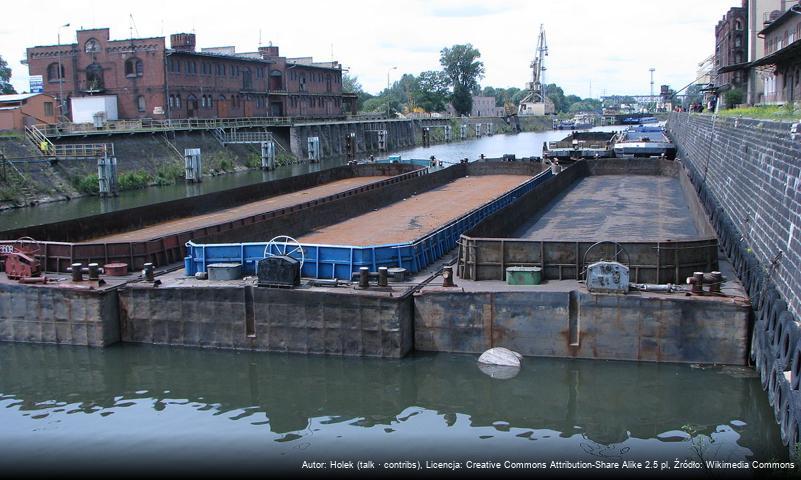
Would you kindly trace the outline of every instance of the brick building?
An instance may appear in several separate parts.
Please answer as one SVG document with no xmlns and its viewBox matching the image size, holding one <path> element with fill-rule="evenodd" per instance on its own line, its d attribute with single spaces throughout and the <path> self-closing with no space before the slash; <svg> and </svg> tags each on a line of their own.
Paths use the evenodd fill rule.
<svg viewBox="0 0 801 480">
<path fill-rule="evenodd" d="M 7 130 L 24 130 L 25 127 L 35 124 L 51 124 L 56 123 L 56 99 L 49 95 L 34 93 L 22 94 L 0 95 L 0 131 Z"/>
<path fill-rule="evenodd" d="M 747 34 L 748 16 L 747 2 L 744 7 L 732 7 L 718 23 L 715 28 L 715 65 L 714 70 L 717 74 L 714 84 L 719 92 L 734 89 L 745 89 L 747 83 L 748 47 L 747 49 L 748 38 Z"/>
<path fill-rule="evenodd" d="M 343 115 L 343 108 L 351 105 L 347 94 L 342 94 L 342 70 L 338 62 L 313 62 L 311 57 L 289 58 L 280 56 L 278 46 L 260 47 L 257 52 L 237 53 L 233 47 L 208 48 L 196 51 L 196 35 L 187 33 L 172 34 L 167 49 L 164 37 L 111 40 L 109 28 L 77 30 L 77 42 L 69 45 L 38 46 L 27 49 L 27 61 L 30 75 L 43 75 L 44 93 L 63 99 L 65 113 L 69 113 L 70 98 L 94 95 L 116 95 L 118 118 L 123 119 L 150 118 L 156 119 L 262 117 L 277 116 L 329 117 Z"/>
<path fill-rule="evenodd" d="M 801 2 L 790 5 L 785 11 L 780 11 L 770 17 L 769 21 L 759 34 L 764 40 L 764 57 L 751 63 L 750 67 L 759 72 L 764 80 L 764 103 L 773 103 L 782 104 L 801 100 Z"/>
</svg>

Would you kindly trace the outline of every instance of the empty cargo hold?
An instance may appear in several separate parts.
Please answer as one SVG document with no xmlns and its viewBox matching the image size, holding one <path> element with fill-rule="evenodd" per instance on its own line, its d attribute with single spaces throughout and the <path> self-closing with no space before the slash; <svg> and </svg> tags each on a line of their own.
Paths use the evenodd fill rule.
<svg viewBox="0 0 801 480">
<path fill-rule="evenodd" d="M 459 178 L 447 184 L 340 223 L 321 228 L 307 234 L 298 239 L 302 244 L 321 244 L 362 246 L 409 242 L 424 236 L 527 181 L 531 178 L 520 175 L 483 175 Z"/>
<path fill-rule="evenodd" d="M 614 240 L 619 241 L 660 241 L 698 238 L 698 230 L 693 221 L 688 202 L 683 192 L 678 178 L 671 176 L 639 175 L 600 175 L 581 178 L 548 204 L 539 215 L 535 215 L 511 235 L 515 237 L 536 240 L 560 240 L 564 239 L 588 241 Z"/>
<path fill-rule="evenodd" d="M 142 241 L 213 225 L 218 225 L 226 222 L 288 207 L 310 201 L 320 199 L 355 188 L 375 183 L 388 178 L 384 176 L 359 176 L 355 177 L 332 181 L 321 185 L 289 193 L 274 196 L 261 200 L 234 207 L 199 215 L 175 219 L 139 229 L 92 239 L 93 242 L 119 242 Z"/>
<path fill-rule="evenodd" d="M 602 258 L 622 261 L 630 267 L 633 282 L 664 283 L 681 283 L 696 270 L 710 271 L 717 268 L 717 239 L 686 174 L 678 162 L 655 159 L 598 159 L 579 161 L 521 198 L 514 208 L 506 208 L 489 217 L 461 237 L 458 273 L 462 278 L 476 280 L 504 280 L 506 266 L 536 266 L 541 268 L 543 279 L 581 279 L 587 263 Z M 595 247 L 587 254 L 589 248 L 597 242 L 608 242 Z"/>
</svg>

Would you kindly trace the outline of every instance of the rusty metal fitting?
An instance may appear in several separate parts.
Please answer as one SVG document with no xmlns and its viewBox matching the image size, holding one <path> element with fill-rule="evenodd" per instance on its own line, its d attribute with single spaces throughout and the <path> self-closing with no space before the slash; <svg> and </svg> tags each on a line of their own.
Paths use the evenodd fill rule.
<svg viewBox="0 0 801 480">
<path fill-rule="evenodd" d="M 442 267 L 444 268 L 442 273 L 443 279 L 443 287 L 454 287 L 456 286 L 453 280 L 453 270 L 451 266 Z"/>
<path fill-rule="evenodd" d="M 79 262 L 72 264 L 67 270 L 71 272 L 72 276 L 72 282 L 79 282 L 83 281 L 83 275 L 84 271 L 83 264 Z"/>
<path fill-rule="evenodd" d="M 378 270 L 378 286 L 381 287 L 387 287 L 388 285 L 388 268 L 386 267 L 379 267 Z"/>
<path fill-rule="evenodd" d="M 360 267 L 359 272 L 359 285 L 358 283 L 359 288 L 364 289 L 369 288 L 369 267 Z"/>
<path fill-rule="evenodd" d="M 154 271 L 154 267 L 153 263 L 145 263 L 144 266 L 143 273 L 145 277 L 146 281 L 152 282 L 155 278 Z"/>
</svg>

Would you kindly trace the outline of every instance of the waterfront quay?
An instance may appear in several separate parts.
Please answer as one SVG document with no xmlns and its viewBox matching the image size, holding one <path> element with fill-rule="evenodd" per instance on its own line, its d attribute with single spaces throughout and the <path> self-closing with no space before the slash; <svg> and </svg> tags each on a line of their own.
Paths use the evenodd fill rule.
<svg viewBox="0 0 801 480">
<path fill-rule="evenodd" d="M 800 354 L 793 298 L 785 300 L 776 274 L 760 276 L 755 266 L 758 243 L 745 248 L 722 203 L 711 196 L 731 160 L 719 153 L 710 159 L 706 181 L 699 173 L 707 146 L 687 132 L 705 127 L 706 116 L 673 114 L 667 128 L 680 150 L 676 160 L 653 158 L 581 160 L 564 167 L 546 164 L 537 158 L 489 159 L 423 167 L 413 162 L 385 163 L 365 161 L 144 207 L 6 231 L 0 244 L 24 253 L 40 265 L 47 283 L 21 283 L 0 273 L 0 338 L 8 344 L 66 344 L 85 351 L 154 348 L 213 358 L 227 350 L 249 355 L 287 353 L 328 362 L 373 358 L 385 362 L 419 362 L 435 353 L 474 357 L 491 347 L 507 347 L 526 356 L 526 368 L 539 362 L 617 360 L 689 368 L 742 368 L 737 375 L 758 375 L 772 405 L 759 407 L 761 425 L 776 417 L 775 440 L 791 446 L 798 431 L 793 366 Z M 598 261 L 614 261 L 626 267 L 632 287 L 624 292 L 594 291 L 588 284 L 588 268 Z M 798 147 L 783 136 L 782 124 L 743 131 L 719 120 L 715 135 L 757 143 L 781 142 L 794 155 Z M 94 279 L 74 273 L 92 262 L 108 269 Z M 692 288 L 697 274 L 719 272 L 717 289 L 704 282 Z M 276 265 L 290 277 L 267 279 L 264 265 Z M 616 442 L 617 435 L 592 433 L 602 443 Z M 489 381 L 508 377 L 501 371 L 488 369 Z M 112 275 L 115 265 L 125 265 L 119 275 Z M 737 179 L 747 186 L 753 177 Z M 554 397 L 553 406 L 568 399 Z"/>
<path fill-rule="evenodd" d="M 78 263 L 128 263 L 131 278 L 105 282 L 61 280 L 41 285 L 3 285 L 13 307 L 4 313 L 2 335 L 5 340 L 107 346 L 117 341 L 307 353 L 401 357 L 413 350 L 479 353 L 496 345 L 511 346 L 525 355 L 698 363 L 746 364 L 749 305 L 747 295 L 718 253 L 717 240 L 680 163 L 656 159 L 624 160 L 606 159 L 580 162 L 557 173 L 536 161 L 485 161 L 454 165 L 434 171 L 401 164 L 371 164 L 347 166 L 227 193 L 228 209 L 186 216 L 197 204 L 221 206 L 219 201 L 180 200 L 163 207 L 87 219 L 37 227 L 30 246 L 47 270 L 64 273 Z M 654 292 L 613 295 L 588 292 L 581 282 L 594 243 L 615 237 L 635 283 L 679 284 L 696 271 L 726 271 L 727 283 L 720 296 L 683 296 Z M 256 263 L 273 247 L 302 251 L 302 281 L 297 288 L 260 288 Z M 596 198 L 593 210 L 564 207 L 573 194 L 587 201 L 583 182 L 598 180 L 613 185 L 606 188 L 631 196 L 613 200 L 626 205 L 639 198 L 629 215 L 608 214 L 616 209 Z M 504 284 L 507 266 L 538 267 L 543 284 L 524 286 Z M 376 273 L 380 267 L 405 269 L 405 277 L 386 279 L 384 285 L 350 283 L 363 268 Z M 205 277 L 219 264 L 236 265 L 237 274 L 228 281 Z M 149 263 L 160 273 L 147 280 L 134 273 Z M 656 222 L 636 222 L 635 210 L 658 214 Z M 450 288 L 442 277 L 445 268 L 457 274 L 458 285 Z M 625 185 L 642 180 L 649 196 Z M 262 241 L 277 236 L 293 238 L 276 246 Z M 70 308 L 62 310 L 62 294 L 70 297 Z M 570 221 L 549 217 L 569 213 Z"/>
</svg>

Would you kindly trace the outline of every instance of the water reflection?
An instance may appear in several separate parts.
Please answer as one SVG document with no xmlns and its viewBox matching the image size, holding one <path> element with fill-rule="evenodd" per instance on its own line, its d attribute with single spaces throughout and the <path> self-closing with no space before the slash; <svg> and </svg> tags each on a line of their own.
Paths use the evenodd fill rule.
<svg viewBox="0 0 801 480">
<path fill-rule="evenodd" d="M 786 458 L 772 415 L 757 379 L 718 369 L 693 369 L 687 366 L 538 359 L 528 359 L 516 377 L 504 380 L 489 378 L 476 367 L 474 356 L 444 355 L 417 355 L 399 361 L 181 349 L 120 345 L 106 350 L 0 343 L 0 446 L 0 466 L 46 449 L 49 458 L 80 462 L 87 455 L 103 455 L 108 462 L 132 454 L 146 462 L 170 457 L 202 462 L 264 462 L 270 459 L 291 462 L 311 453 L 319 456 L 353 458 L 354 452 L 376 459 L 419 458 L 620 458 L 694 458 L 693 442 L 703 442 L 712 457 L 726 460 Z"/>
</svg>

